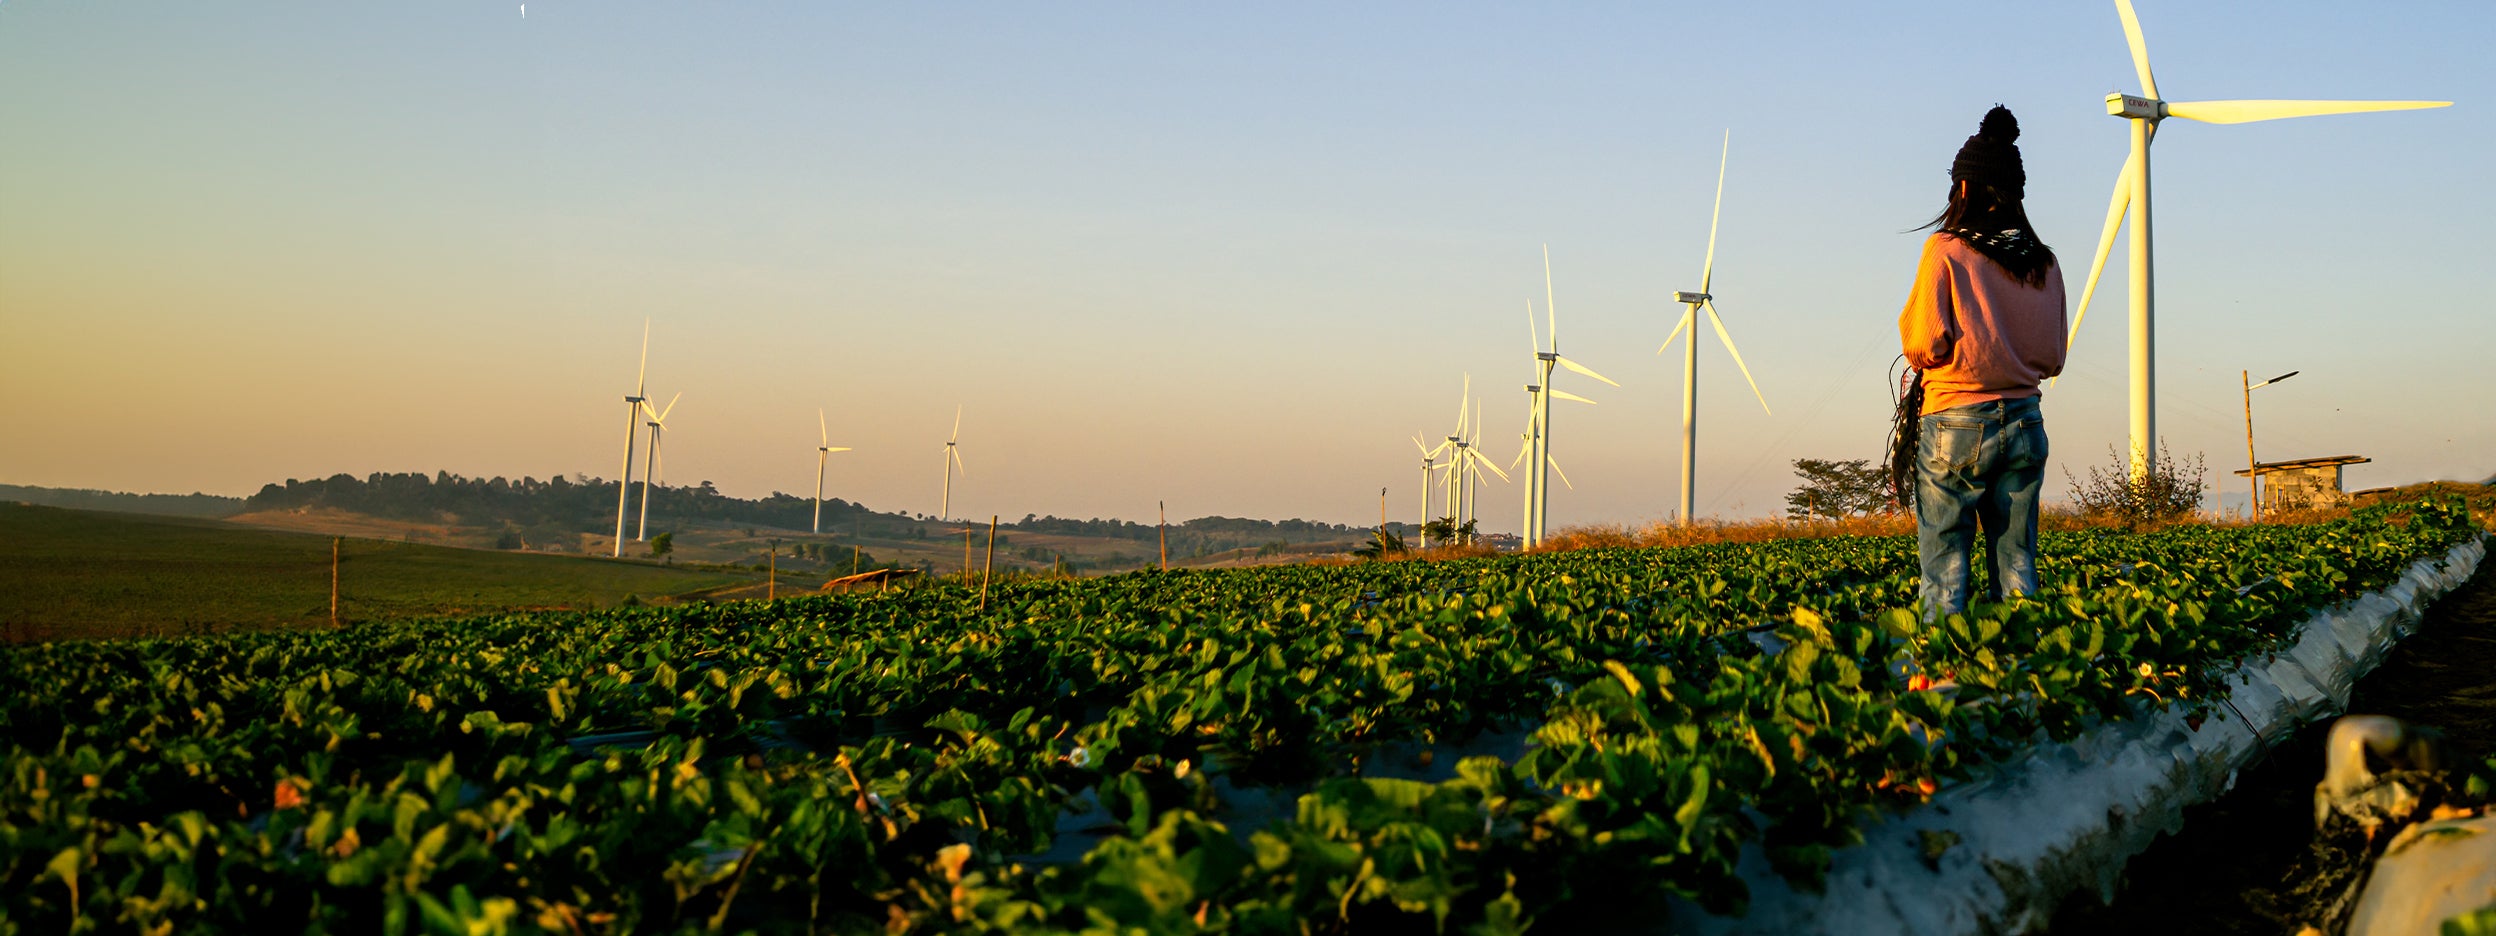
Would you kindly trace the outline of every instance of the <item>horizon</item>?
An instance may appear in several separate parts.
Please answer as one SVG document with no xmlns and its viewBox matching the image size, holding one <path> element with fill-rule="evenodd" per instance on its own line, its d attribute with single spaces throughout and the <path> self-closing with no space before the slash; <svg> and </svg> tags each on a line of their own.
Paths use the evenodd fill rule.
<svg viewBox="0 0 2496 936">
<path fill-rule="evenodd" d="M 1700 267 L 1720 139 L 1732 136 L 1713 291 L 1774 415 L 1764 415 L 1712 334 L 1700 351 L 1699 514 L 1734 519 L 1782 514 L 1793 458 L 1880 459 L 1897 312 L 1952 152 L 1993 102 L 2019 113 L 2032 217 L 2061 257 L 2074 303 L 2127 140 L 2099 98 L 2138 88 L 2111 3 L 2033 10 L 1951 2 L 1916 19 L 1877 9 L 1373 7 L 1008 9 L 530 4 L 394 8 L 121 8 L 18 2 L 0 8 L 0 161 L 0 342 L 21 352 L 0 380 L 21 421 L 0 457 L 0 483 L 247 497 L 273 478 L 422 470 L 485 477 L 616 474 L 612 415 L 651 320 L 650 396 L 675 396 L 662 480 L 707 479 L 739 498 L 813 490 L 813 409 L 831 414 L 826 496 L 907 515 L 935 512 L 948 410 L 965 407 L 954 514 L 1150 517 L 1156 500 L 1200 514 L 1370 525 L 1383 485 L 1393 523 L 1418 520 L 1411 435 L 1442 437 L 1466 373 L 1485 402 L 1484 446 L 1505 469 L 1519 424 L 1519 311 L 1544 305 L 1540 246 L 1550 244 L 1562 345 L 1622 388 L 1561 376 L 1600 405 L 1555 404 L 1554 453 L 1576 485 L 1551 492 L 1552 527 L 1661 519 L 1678 492 L 1680 361 L 1654 355 Z M 2139 9 L 2161 89 L 2173 98 L 2435 98 L 2454 108 L 2218 127 L 2176 122 L 2157 144 L 2160 423 L 2176 456 L 2203 455 L 2222 504 L 2243 502 L 2240 370 L 2302 375 L 2252 396 L 2263 461 L 2353 452 L 2350 490 L 2496 472 L 2496 425 L 2447 415 L 2435 401 L 2496 397 L 2474 260 L 2496 248 L 2496 193 L 2481 181 L 2496 74 L 2479 53 L 2496 9 L 2452 3 L 2379 10 L 2294 2 L 2252 17 L 2159 0 Z M 2123 440 L 2123 250 L 2118 246 L 2047 407 L 2050 501 Z M 1925 24 L 1985 22 L 2019 41 L 1936 52 Z M 1522 485 L 1489 484 L 1478 512 L 1485 532 L 1514 532 Z"/>
</svg>

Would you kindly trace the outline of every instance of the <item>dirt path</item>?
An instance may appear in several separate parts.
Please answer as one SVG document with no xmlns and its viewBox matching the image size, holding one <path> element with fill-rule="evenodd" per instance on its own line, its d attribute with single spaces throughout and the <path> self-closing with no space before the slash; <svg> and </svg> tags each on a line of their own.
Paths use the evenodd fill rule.
<svg viewBox="0 0 2496 936">
<path fill-rule="evenodd" d="M 2082 897 L 2055 917 L 2051 931 L 2067 933 L 2130 933 L 2285 934 L 2295 929 L 2279 918 L 2288 876 L 2311 842 L 2313 786 L 2322 776 L 2322 739 L 2329 720 L 2311 724 L 2241 773 L 2238 787 L 2220 800 L 2188 809 L 2183 833 L 2163 839 L 2127 865 L 2122 892 L 2110 907 Z M 2457 749 L 2471 758 L 2496 749 L 2496 576 L 2484 564 L 2471 580 L 2430 608 L 2419 632 L 2397 645 L 2382 665 L 2355 686 L 2350 712 L 2388 715 L 2444 730 Z"/>
</svg>

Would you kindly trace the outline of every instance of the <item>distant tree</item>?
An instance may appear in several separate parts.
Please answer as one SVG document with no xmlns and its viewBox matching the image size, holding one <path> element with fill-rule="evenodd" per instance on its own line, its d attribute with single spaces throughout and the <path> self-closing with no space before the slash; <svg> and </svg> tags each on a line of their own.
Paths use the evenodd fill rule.
<svg viewBox="0 0 2496 936">
<path fill-rule="evenodd" d="M 507 529 L 500 534 L 496 541 L 495 548 L 505 550 L 514 550 L 524 548 L 526 544 L 518 531 Z"/>
<path fill-rule="evenodd" d="M 650 544 L 651 554 L 655 557 L 666 557 L 673 551 L 673 533 L 672 531 L 659 533 L 651 539 Z"/>
<path fill-rule="evenodd" d="M 1436 542 L 1443 545 L 1454 541 L 1460 530 L 1453 517 L 1442 517 L 1430 521 L 1424 525 L 1422 535 L 1424 542 Z"/>
<path fill-rule="evenodd" d="M 1890 506 L 1885 472 L 1866 459 L 1844 460 L 1825 460 L 1804 458 L 1792 463 L 1802 483 L 1786 497 L 1789 518 L 1818 517 L 1840 518 L 1886 511 Z"/>
</svg>

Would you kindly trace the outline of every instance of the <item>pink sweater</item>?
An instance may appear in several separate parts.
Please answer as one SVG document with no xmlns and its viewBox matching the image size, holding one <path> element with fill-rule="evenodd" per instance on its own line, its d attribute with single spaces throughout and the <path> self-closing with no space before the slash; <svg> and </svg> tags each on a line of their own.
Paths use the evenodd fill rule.
<svg viewBox="0 0 2496 936">
<path fill-rule="evenodd" d="M 1969 244 L 1937 232 L 1926 240 L 1914 283 L 1899 321 L 1905 357 L 1923 373 L 1923 413 L 1994 400 L 2037 396 L 2039 382 L 2062 372 L 2066 350 L 2066 298 L 2059 264 L 2048 268 L 2041 288 L 2022 285 Z"/>
</svg>

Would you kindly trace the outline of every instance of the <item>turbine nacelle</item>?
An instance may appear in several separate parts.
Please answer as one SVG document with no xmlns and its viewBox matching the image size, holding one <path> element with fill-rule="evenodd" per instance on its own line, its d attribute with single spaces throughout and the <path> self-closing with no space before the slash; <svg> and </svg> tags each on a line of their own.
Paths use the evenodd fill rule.
<svg viewBox="0 0 2496 936">
<path fill-rule="evenodd" d="M 1674 301 L 1681 303 L 1694 305 L 1708 302 L 1712 299 L 1712 295 L 1702 292 L 1677 291 L 1674 295 Z"/>
<path fill-rule="evenodd" d="M 2105 101 L 2108 115 L 2132 119 L 2160 120 L 2168 115 L 2165 103 L 2156 99 L 2121 93 L 2113 93 L 2106 96 Z"/>
</svg>

